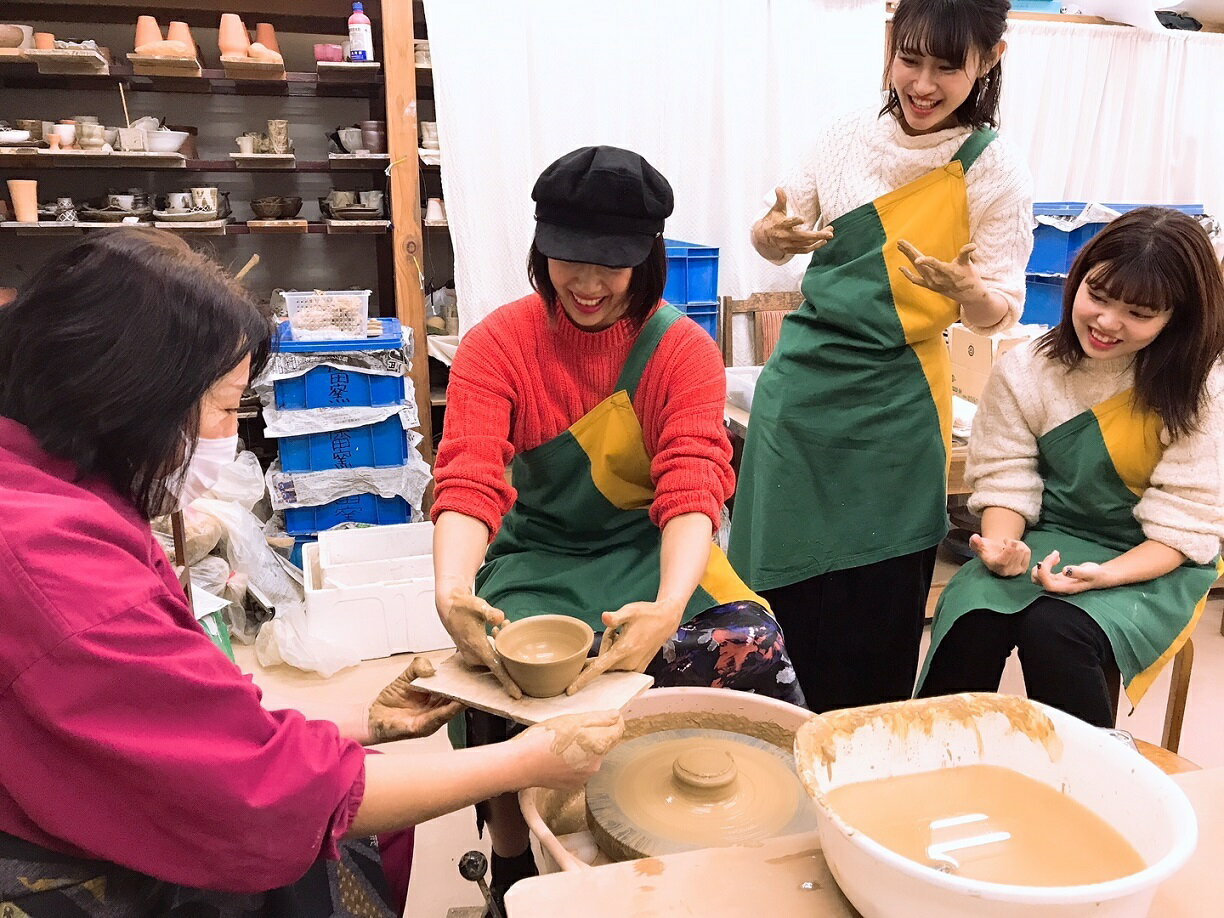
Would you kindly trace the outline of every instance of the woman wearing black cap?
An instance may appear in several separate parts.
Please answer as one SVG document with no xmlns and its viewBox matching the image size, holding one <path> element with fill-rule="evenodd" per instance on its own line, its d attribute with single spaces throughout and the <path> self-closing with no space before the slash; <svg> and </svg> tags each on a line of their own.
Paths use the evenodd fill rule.
<svg viewBox="0 0 1224 918">
<path fill-rule="evenodd" d="M 763 604 L 737 577 L 711 538 L 734 482 L 723 416 L 725 377 L 717 345 L 699 326 L 660 300 L 667 274 L 662 229 L 674 203 L 667 180 L 636 153 L 609 147 L 587 147 L 564 156 L 546 169 L 534 187 L 537 226 L 528 266 L 534 294 L 498 309 L 465 336 L 451 370 L 445 434 L 437 457 L 434 550 L 438 612 L 468 662 L 489 665 L 515 697 L 520 691 L 491 654 L 486 626 L 541 613 L 569 613 L 605 633 L 598 655 L 570 688 L 571 693 L 608 669 L 647 671 L 658 684 L 736 687 L 802 703 L 778 630 Z M 493 838 L 495 883 L 501 887 L 533 872 L 525 830 L 512 797 L 493 801 L 487 813 Z M 467 742 L 494 742 L 507 736 L 507 722 L 468 713 Z M 512 484 L 503 474 L 512 460 Z"/>
</svg>

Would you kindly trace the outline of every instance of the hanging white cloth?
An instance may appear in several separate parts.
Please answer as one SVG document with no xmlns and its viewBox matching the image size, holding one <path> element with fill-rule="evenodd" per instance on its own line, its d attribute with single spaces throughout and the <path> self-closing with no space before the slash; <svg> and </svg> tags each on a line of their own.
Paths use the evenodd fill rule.
<svg viewBox="0 0 1224 918">
<path fill-rule="evenodd" d="M 880 0 L 621 0 L 615 3 L 576 3 L 571 0 L 426 0 L 440 145 L 445 162 L 442 177 L 456 259 L 455 283 L 462 331 L 497 307 L 530 291 L 524 267 L 534 229 L 531 189 L 538 174 L 557 157 L 584 145 L 611 144 L 640 152 L 671 181 L 677 203 L 666 236 L 721 248 L 719 292 L 732 295 L 797 288 L 802 258 L 782 270 L 761 259 L 750 246 L 749 227 L 764 211 L 762 200 L 829 120 L 846 111 L 879 103 L 885 26 Z"/>
</svg>

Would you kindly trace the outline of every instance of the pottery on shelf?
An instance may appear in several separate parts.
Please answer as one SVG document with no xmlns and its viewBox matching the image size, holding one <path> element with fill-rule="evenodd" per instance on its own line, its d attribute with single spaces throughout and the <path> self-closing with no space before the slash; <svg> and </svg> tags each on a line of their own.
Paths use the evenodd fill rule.
<svg viewBox="0 0 1224 918">
<path fill-rule="evenodd" d="M 365 149 L 372 154 L 385 154 L 387 151 L 387 137 L 385 132 L 366 130 L 361 130 L 361 148 Z"/>
<path fill-rule="evenodd" d="M 0 48 L 19 48 L 24 46 L 29 34 L 22 26 L 14 24 L 0 24 Z"/>
<path fill-rule="evenodd" d="M 184 131 L 145 131 L 145 150 L 150 152 L 173 153 L 178 153 L 190 135 Z"/>
<path fill-rule="evenodd" d="M 188 24 L 183 21 L 172 21 L 169 25 L 167 35 L 167 40 L 175 42 L 179 42 L 187 46 L 192 56 L 197 56 L 195 41 Z"/>
<path fill-rule="evenodd" d="M 61 147 L 65 149 L 73 147 L 76 141 L 77 127 L 76 122 L 67 121 L 63 121 L 54 126 L 54 132 L 60 137 Z"/>
<path fill-rule="evenodd" d="M 494 644 L 508 673 L 525 694 L 534 697 L 551 697 L 561 694 L 581 671 L 594 637 L 591 627 L 579 619 L 562 615 L 537 615 L 504 625 L 497 633 Z"/>
<path fill-rule="evenodd" d="M 31 140 L 38 141 L 43 139 L 43 131 L 42 122 L 38 120 L 28 119 L 19 119 L 14 122 L 17 129 L 28 131 Z"/>
<path fill-rule="evenodd" d="M 54 50 L 55 46 L 55 37 L 53 33 L 39 32 L 35 32 L 33 37 L 36 50 Z"/>
<path fill-rule="evenodd" d="M 24 223 L 38 223 L 37 180 L 24 180 L 12 179 L 6 182 L 16 221 Z"/>
<path fill-rule="evenodd" d="M 298 215 L 302 206 L 302 198 L 295 196 L 265 196 L 251 201 L 249 206 L 257 219 L 291 219 Z"/>
<path fill-rule="evenodd" d="M 61 136 L 55 132 L 47 136 L 46 141 L 50 151 L 59 151 L 61 148 Z"/>
<path fill-rule="evenodd" d="M 343 48 L 338 44 L 324 43 L 314 44 L 314 53 L 316 62 L 331 62 L 338 63 L 343 62 Z"/>
<path fill-rule="evenodd" d="M 262 22 L 257 23 L 255 33 L 256 41 L 269 50 L 280 55 L 280 50 L 274 27 L 271 23 Z"/>
<path fill-rule="evenodd" d="M 99 124 L 88 122 L 79 123 L 77 129 L 78 135 L 77 139 L 82 150 L 100 150 L 105 143 L 103 127 Z"/>
<path fill-rule="evenodd" d="M 288 121 L 281 119 L 272 119 L 267 122 L 269 144 L 271 148 L 270 152 L 278 154 L 285 154 L 290 152 L 292 148 L 288 133 Z"/>
<path fill-rule="evenodd" d="M 363 137 L 363 133 L 360 128 L 350 127 L 338 129 L 337 133 L 342 147 L 347 153 L 354 153 L 357 149 L 362 149 Z"/>
<path fill-rule="evenodd" d="M 156 17 L 149 15 L 142 15 L 137 18 L 134 47 L 138 52 L 144 47 L 158 43 L 165 40 Z"/>
<path fill-rule="evenodd" d="M 218 35 L 218 45 L 220 52 L 224 55 L 246 56 L 250 45 L 250 39 L 245 25 L 239 15 L 235 13 L 223 13 L 220 20 Z"/>
</svg>

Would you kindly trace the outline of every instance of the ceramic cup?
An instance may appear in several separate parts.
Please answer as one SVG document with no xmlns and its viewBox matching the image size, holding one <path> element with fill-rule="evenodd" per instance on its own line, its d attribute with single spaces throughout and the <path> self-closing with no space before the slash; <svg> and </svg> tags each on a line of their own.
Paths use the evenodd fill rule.
<svg viewBox="0 0 1224 918">
<path fill-rule="evenodd" d="M 538 615 L 505 625 L 496 632 L 495 647 L 508 673 L 525 694 L 534 697 L 552 697 L 563 693 L 581 671 L 594 638 L 593 629 L 582 620 L 562 615 Z"/>
<path fill-rule="evenodd" d="M 53 33 L 39 32 L 35 32 L 33 37 L 34 39 L 34 45 L 37 50 L 54 50 L 54 45 L 55 37 Z"/>
<path fill-rule="evenodd" d="M 135 195 L 128 193 L 109 193 L 106 200 L 108 206 L 115 206 L 129 211 L 134 208 Z"/>
<path fill-rule="evenodd" d="M 105 142 L 103 128 L 100 124 L 87 122 L 77 125 L 78 141 L 82 149 L 89 150 L 100 149 Z"/>
<path fill-rule="evenodd" d="M 372 154 L 385 154 L 387 151 L 387 138 L 385 132 L 362 130 L 361 135 L 362 141 L 361 146 L 367 150 Z"/>
<path fill-rule="evenodd" d="M 76 143 L 77 125 L 71 121 L 58 123 L 53 129 L 60 137 L 62 147 L 67 148 L 71 147 Z"/>
<path fill-rule="evenodd" d="M 344 149 L 350 153 L 354 153 L 358 149 L 362 148 L 362 132 L 360 128 L 348 127 L 339 129 L 338 133 L 341 143 Z"/>
<path fill-rule="evenodd" d="M 361 205 L 376 208 L 381 212 L 383 206 L 384 194 L 382 191 L 374 190 L 363 191 L 358 194 Z"/>
<path fill-rule="evenodd" d="M 272 153 L 283 154 L 290 152 L 290 144 L 288 132 L 288 121 L 281 119 L 268 120 L 268 135 Z"/>
<path fill-rule="evenodd" d="M 56 222 L 67 223 L 77 221 L 78 217 L 75 205 L 72 197 L 62 197 L 57 199 L 55 210 L 56 214 Z"/>
<path fill-rule="evenodd" d="M 216 210 L 218 206 L 218 188 L 214 186 L 191 187 L 192 206 L 204 210 Z"/>
<path fill-rule="evenodd" d="M 351 206 L 357 203 L 357 193 L 352 191 L 342 191 L 333 189 L 328 195 L 326 199 L 329 206 L 333 208 Z"/>
<path fill-rule="evenodd" d="M 23 223 L 38 223 L 37 181 L 12 179 L 7 182 L 11 202 L 16 221 Z"/>
<path fill-rule="evenodd" d="M 166 195 L 169 208 L 177 210 L 189 210 L 193 204 L 193 196 L 191 192 L 171 192 Z"/>
<path fill-rule="evenodd" d="M 249 155 L 254 153 L 257 139 L 254 135 L 245 134 L 234 139 L 239 147 L 239 152 L 245 155 Z"/>
</svg>

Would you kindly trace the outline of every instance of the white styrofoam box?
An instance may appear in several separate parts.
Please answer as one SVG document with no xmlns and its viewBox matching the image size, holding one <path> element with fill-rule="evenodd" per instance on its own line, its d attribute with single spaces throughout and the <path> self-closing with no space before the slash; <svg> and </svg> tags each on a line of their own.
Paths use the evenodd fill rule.
<svg viewBox="0 0 1224 918">
<path fill-rule="evenodd" d="M 319 561 L 322 572 L 321 586 L 329 587 L 350 587 L 394 581 L 432 577 L 432 549 L 433 523 L 429 521 L 355 529 L 328 531 L 319 533 Z"/>
<path fill-rule="evenodd" d="M 442 626 L 436 610 L 433 577 L 373 583 L 349 587 L 327 587 L 322 584 L 319 543 L 310 543 L 303 546 L 303 565 L 307 624 L 311 636 L 350 649 L 363 659 L 377 659 L 400 653 L 429 651 L 454 647 L 453 641 Z"/>
</svg>

